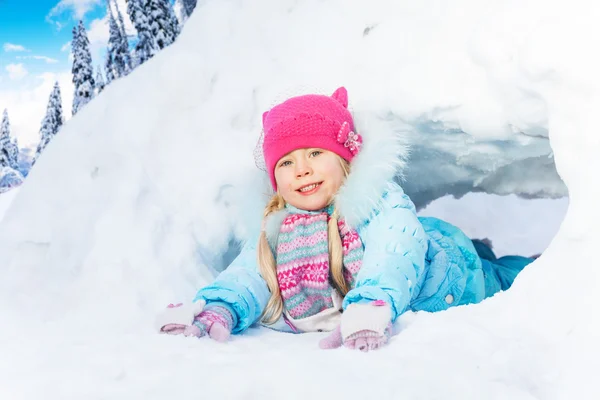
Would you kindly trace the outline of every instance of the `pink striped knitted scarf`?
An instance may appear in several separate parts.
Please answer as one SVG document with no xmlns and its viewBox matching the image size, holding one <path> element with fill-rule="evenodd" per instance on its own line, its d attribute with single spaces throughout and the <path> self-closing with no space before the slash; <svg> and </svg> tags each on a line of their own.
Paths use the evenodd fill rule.
<svg viewBox="0 0 600 400">
<path fill-rule="evenodd" d="M 279 232 L 276 255 L 277 267 L 277 276 L 285 307 L 290 316 L 295 319 L 300 319 L 312 316 L 333 306 L 332 294 L 333 288 L 329 282 L 329 261 L 327 224 L 331 208 L 313 212 L 300 210 L 288 205 L 287 209 L 290 213 L 283 221 Z M 364 252 L 363 245 L 358 233 L 347 226 L 341 219 L 338 223 L 343 249 L 343 262 L 345 279 L 353 288 L 357 273 L 360 269 Z"/>
</svg>

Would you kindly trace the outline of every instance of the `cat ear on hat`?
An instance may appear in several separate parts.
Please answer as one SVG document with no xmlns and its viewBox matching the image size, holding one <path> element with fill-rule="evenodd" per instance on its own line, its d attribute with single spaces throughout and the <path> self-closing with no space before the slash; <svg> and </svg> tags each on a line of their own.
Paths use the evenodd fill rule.
<svg viewBox="0 0 600 400">
<path fill-rule="evenodd" d="M 262 121 L 264 126 L 264 124 L 266 119 L 269 113 L 269 111 L 265 111 L 262 116 Z"/>
<path fill-rule="evenodd" d="M 331 97 L 336 100 L 343 105 L 344 108 L 348 108 L 348 95 L 347 91 L 345 87 L 339 87 L 332 95 Z"/>
</svg>

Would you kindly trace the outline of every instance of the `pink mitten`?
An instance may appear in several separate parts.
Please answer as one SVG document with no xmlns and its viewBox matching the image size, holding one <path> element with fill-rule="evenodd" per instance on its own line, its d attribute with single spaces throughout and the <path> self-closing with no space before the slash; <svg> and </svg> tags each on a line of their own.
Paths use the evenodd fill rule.
<svg viewBox="0 0 600 400">
<path fill-rule="evenodd" d="M 225 307 L 221 306 L 212 306 L 197 316 L 190 330 L 184 333 L 184 335 L 193 335 L 199 337 L 203 336 L 207 333 L 213 339 L 219 342 L 226 342 L 229 338 L 233 328 L 234 320 L 232 313 Z"/>
<path fill-rule="evenodd" d="M 332 349 L 337 348 L 343 345 L 348 348 L 366 351 L 377 349 L 387 343 L 391 334 L 392 329 L 391 318 L 391 309 L 389 305 L 382 301 L 377 301 L 367 304 L 353 304 L 348 307 L 342 316 L 341 324 L 327 337 L 320 341 L 319 345 L 323 349 Z"/>
<path fill-rule="evenodd" d="M 185 336 L 192 336 L 201 337 L 207 334 L 212 338 L 220 342 L 224 342 L 228 340 L 234 325 L 234 317 L 227 307 L 215 304 L 211 304 L 205 307 L 203 301 L 191 305 L 175 304 L 170 304 L 157 318 L 157 325 L 160 333 L 177 334 L 182 334 Z"/>
<path fill-rule="evenodd" d="M 320 341 L 319 346 L 323 349 L 333 349 L 341 347 L 343 345 L 350 349 L 358 349 L 362 351 L 374 350 L 384 345 L 388 342 L 391 335 L 392 325 L 390 322 L 382 337 L 377 332 L 366 330 L 360 331 L 350 336 L 344 341 L 341 334 L 340 325 L 328 336 Z"/>
<path fill-rule="evenodd" d="M 357 349 L 364 351 L 374 350 L 388 343 L 392 329 L 392 324 L 388 323 L 383 335 L 373 331 L 364 330 L 354 333 L 344 340 L 344 346 L 351 349 Z"/>
</svg>

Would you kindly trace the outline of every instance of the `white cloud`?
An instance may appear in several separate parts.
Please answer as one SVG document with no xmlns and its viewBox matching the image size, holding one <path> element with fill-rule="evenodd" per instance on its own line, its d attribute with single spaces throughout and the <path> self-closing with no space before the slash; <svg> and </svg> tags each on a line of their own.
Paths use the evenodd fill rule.
<svg viewBox="0 0 600 400">
<path fill-rule="evenodd" d="M 68 52 L 68 58 L 69 62 L 73 63 L 73 56 L 71 44 L 71 41 L 70 41 L 66 43 L 61 47 L 61 52 Z"/>
<path fill-rule="evenodd" d="M 25 77 L 28 73 L 28 72 L 22 63 L 18 63 L 20 64 L 8 64 L 5 69 L 8 73 L 11 80 L 19 80 Z"/>
<path fill-rule="evenodd" d="M 49 13 L 46 18 L 48 21 L 53 22 L 53 18 L 63 14 L 64 12 L 70 10 L 73 14 L 74 19 L 82 19 L 85 15 L 87 13 L 92 10 L 97 6 L 103 3 L 103 0 L 61 0 Z"/>
<path fill-rule="evenodd" d="M 39 139 L 39 131 L 42 120 L 45 114 L 48 100 L 54 84 L 57 80 L 60 86 L 63 103 L 63 115 L 68 119 L 71 114 L 71 107 L 73 96 L 73 86 L 71 80 L 71 73 L 67 71 L 62 73 L 45 73 L 35 77 L 39 83 L 31 89 L 17 88 L 9 90 L 0 90 L 0 110 L 8 109 L 11 125 L 11 133 L 18 138 L 20 146 L 32 147 L 37 146 Z"/>
<path fill-rule="evenodd" d="M 59 61 L 58 60 L 45 56 L 33 55 L 31 56 L 18 56 L 17 59 L 31 59 L 40 60 L 44 61 L 49 64 L 57 63 Z"/>
<path fill-rule="evenodd" d="M 105 18 L 92 20 L 87 31 L 88 38 L 92 47 L 96 44 L 101 43 L 105 46 L 107 45 L 109 37 L 109 32 L 108 19 L 105 15 Z"/>
<path fill-rule="evenodd" d="M 3 48 L 5 52 L 25 52 L 30 51 L 21 45 L 9 43 L 4 43 L 4 44 Z"/>
<path fill-rule="evenodd" d="M 108 18 L 106 16 L 101 19 L 96 19 L 91 22 L 89 29 L 87 33 L 90 44 L 90 51 L 92 55 L 92 60 L 94 64 L 103 64 L 103 59 L 100 58 L 103 56 L 103 50 L 107 47 L 109 36 Z"/>
<path fill-rule="evenodd" d="M 35 55 L 31 57 L 34 59 L 41 60 L 42 60 L 50 64 L 56 63 L 59 61 L 50 57 L 44 56 Z"/>
</svg>

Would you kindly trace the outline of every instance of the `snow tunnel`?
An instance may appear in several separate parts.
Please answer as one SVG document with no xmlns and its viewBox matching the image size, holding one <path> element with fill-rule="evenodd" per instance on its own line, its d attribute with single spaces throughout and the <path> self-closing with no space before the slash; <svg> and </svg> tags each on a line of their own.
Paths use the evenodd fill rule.
<svg viewBox="0 0 600 400">
<path fill-rule="evenodd" d="M 227 398 L 279 398 L 284 389 L 293 398 L 318 397 L 326 392 L 347 398 L 372 397 L 374 391 L 383 398 L 545 398 L 594 398 L 591 375 L 598 365 L 592 307 L 598 301 L 598 271 L 589 264 L 598 221 L 592 172 L 597 169 L 598 62 L 586 49 L 598 47 L 598 5 L 590 2 L 585 11 L 539 0 L 489 3 L 472 0 L 411 2 L 386 0 L 368 1 L 201 1 L 176 42 L 125 78 L 116 80 L 70 120 L 40 157 L 0 224 L 0 314 L 5 325 L 19 329 L 0 329 L 0 364 L 0 389 L 27 399 L 50 393 L 62 398 L 158 398 L 165 395 L 189 398 L 192 388 L 202 386 L 204 394 Z M 411 155 L 403 176 L 398 178 L 419 209 L 448 219 L 479 237 L 489 237 L 507 253 L 544 253 L 519 276 L 511 289 L 481 303 L 437 313 L 406 313 L 397 322 L 398 333 L 387 348 L 372 357 L 353 356 L 346 352 L 319 353 L 316 335 L 286 335 L 257 328 L 223 346 L 157 335 L 152 326 L 155 313 L 167 304 L 191 299 L 198 288 L 209 283 L 235 253 L 237 242 L 247 237 L 263 199 L 252 195 L 266 180 L 254 164 L 253 151 L 260 133 L 261 115 L 282 92 L 309 85 L 329 92 L 346 85 L 353 109 L 376 118 L 390 129 L 402 129 L 410 139 Z M 285 376 L 300 376 L 313 383 L 289 388 Z M 295 361 L 281 366 L 281 354 Z"/>
</svg>

